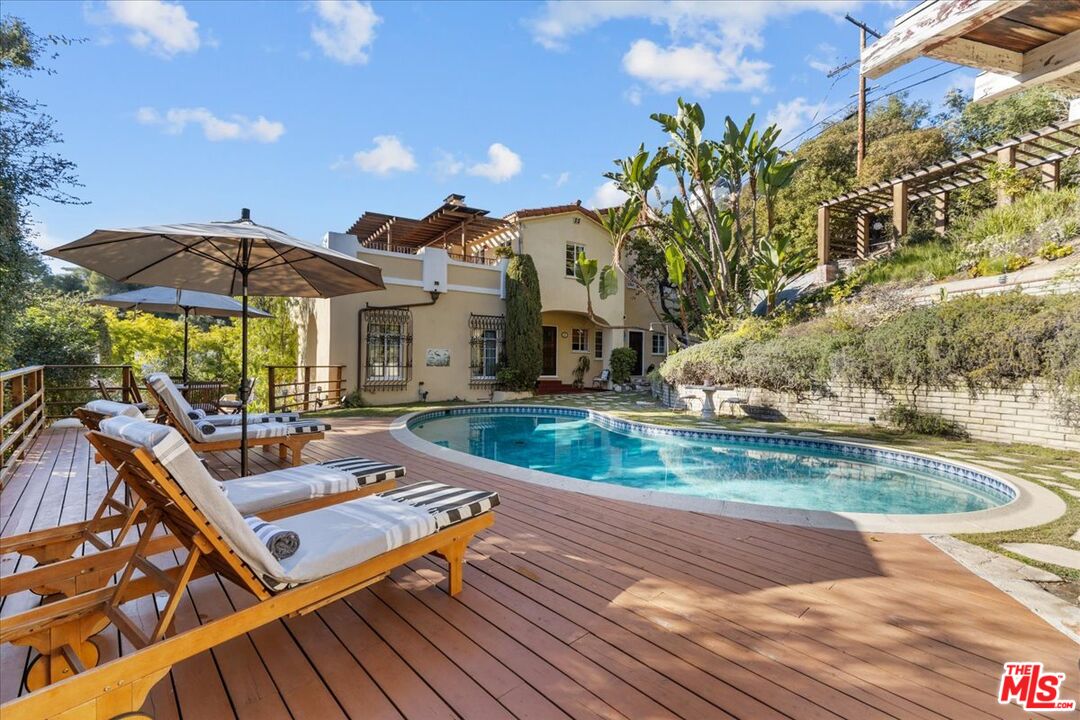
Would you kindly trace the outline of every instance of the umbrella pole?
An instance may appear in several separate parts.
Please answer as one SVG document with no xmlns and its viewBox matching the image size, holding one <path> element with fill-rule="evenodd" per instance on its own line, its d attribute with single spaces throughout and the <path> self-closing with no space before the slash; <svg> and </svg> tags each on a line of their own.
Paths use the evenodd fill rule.
<svg viewBox="0 0 1080 720">
<path fill-rule="evenodd" d="M 183 367 L 182 380 L 186 387 L 189 380 L 189 320 L 190 308 L 184 308 L 184 348 Z"/>
<path fill-rule="evenodd" d="M 248 433 L 248 414 L 246 398 L 244 396 L 244 390 L 247 384 L 248 338 L 247 328 L 248 316 L 248 245 L 245 239 L 242 249 L 242 260 L 243 266 L 241 270 L 242 284 L 242 346 L 241 381 L 238 396 L 241 402 L 241 456 L 240 477 L 247 477 L 248 453 L 247 437 Z"/>
</svg>

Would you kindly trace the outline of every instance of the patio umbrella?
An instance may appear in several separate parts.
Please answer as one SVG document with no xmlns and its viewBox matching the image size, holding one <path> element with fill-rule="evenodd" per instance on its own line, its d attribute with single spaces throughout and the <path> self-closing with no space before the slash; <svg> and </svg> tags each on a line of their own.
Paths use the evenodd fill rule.
<svg viewBox="0 0 1080 720">
<path fill-rule="evenodd" d="M 87 268 L 119 281 L 241 296 L 242 332 L 241 393 L 247 382 L 247 327 L 249 295 L 309 297 L 330 297 L 384 288 L 380 268 L 339 252 L 304 242 L 276 229 L 254 223 L 246 207 L 237 221 L 152 226 L 123 229 L 99 229 L 80 239 L 50 250 L 46 254 Z M 247 406 L 242 406 L 241 475 L 247 475 Z"/>
<path fill-rule="evenodd" d="M 126 292 L 110 295 L 88 301 L 92 304 L 104 305 L 126 310 L 134 309 L 154 313 L 182 314 L 184 318 L 184 336 L 183 381 L 186 385 L 189 379 L 189 318 L 191 314 L 207 315 L 213 317 L 239 317 L 244 313 L 242 304 L 227 296 L 203 292 L 184 290 L 158 286 L 138 289 Z M 247 312 L 249 317 L 271 317 L 271 314 L 256 308 L 249 308 Z"/>
</svg>

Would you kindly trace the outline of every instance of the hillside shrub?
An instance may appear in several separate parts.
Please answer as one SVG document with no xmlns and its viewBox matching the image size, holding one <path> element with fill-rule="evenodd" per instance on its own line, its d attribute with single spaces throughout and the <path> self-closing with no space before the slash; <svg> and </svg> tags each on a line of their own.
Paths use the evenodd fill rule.
<svg viewBox="0 0 1080 720">
<path fill-rule="evenodd" d="M 1050 387 L 1058 413 L 1071 425 L 1080 425 L 1080 294 L 1032 296 L 1014 292 L 986 297 L 969 296 L 938 304 L 897 311 L 891 308 L 855 319 L 839 314 L 783 328 L 778 335 L 756 339 L 733 333 L 678 351 L 664 362 L 659 372 L 668 383 L 685 385 L 700 384 L 744 385 L 799 395 L 827 393 L 830 382 L 843 381 L 891 395 L 900 387 L 910 393 L 905 403 L 914 406 L 919 390 L 965 387 L 973 397 L 991 388 L 1012 388 L 1039 378 Z"/>
<path fill-rule="evenodd" d="M 953 439 L 965 439 L 969 437 L 965 429 L 958 423 L 934 413 L 923 412 L 911 405 L 900 403 L 892 406 L 885 411 L 884 416 L 885 420 L 902 431 L 942 437 Z"/>
<path fill-rule="evenodd" d="M 610 357 L 611 378 L 613 383 L 618 384 L 624 384 L 628 382 L 632 372 L 637 362 L 637 355 L 634 350 L 628 347 L 620 347 L 612 350 Z"/>
<path fill-rule="evenodd" d="M 509 390 L 518 391 L 533 391 L 542 369 L 542 332 L 540 288 L 535 266 L 530 255 L 514 255 L 509 262 L 506 273 L 506 366 L 498 375 L 499 383 Z"/>
</svg>

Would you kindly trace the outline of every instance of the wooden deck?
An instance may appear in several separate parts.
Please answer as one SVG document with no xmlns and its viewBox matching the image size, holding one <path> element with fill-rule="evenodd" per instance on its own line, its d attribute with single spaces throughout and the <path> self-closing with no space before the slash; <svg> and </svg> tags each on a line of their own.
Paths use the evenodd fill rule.
<svg viewBox="0 0 1080 720">
<path fill-rule="evenodd" d="M 1066 697 L 1080 697 L 1078 647 L 1005 595 L 965 570 L 920 537 L 819 531 L 671 511 L 551 490 L 436 462 L 393 441 L 383 420 L 337 419 L 326 440 L 308 446 L 310 460 L 360 454 L 405 463 L 409 480 L 430 479 L 498 490 L 502 497 L 495 526 L 472 546 L 463 594 L 453 600 L 433 585 L 445 579 L 442 561 L 422 560 L 394 573 L 389 579 L 307 617 L 274 623 L 176 666 L 151 694 L 147 709 L 157 718 L 485 718 L 948 718 L 1030 717 L 1015 707 L 996 704 L 1002 662 L 1041 659 L 1050 669 L 1068 673 Z M 92 462 L 89 446 L 78 430 L 45 432 L 0 497 L 0 526 L 5 535 L 82 519 L 91 512 L 111 473 Z M 176 619 L 181 629 L 249 604 L 250 599 L 230 584 L 210 576 L 194 583 Z M 5 646 L 0 661 L 0 701 L 17 695 L 27 651 Z M 104 659 L 129 650 L 110 627 L 99 637 Z M 234 477 L 237 457 L 216 455 L 210 464 L 221 478 Z M 19 595 L 0 609 L 6 615 L 37 604 L 37 597 Z M 0 559 L 4 575 L 17 569 L 16 557 Z M 138 608 L 148 618 L 156 613 L 152 597 Z M 271 456 L 253 452 L 254 461 L 268 470 Z"/>
</svg>

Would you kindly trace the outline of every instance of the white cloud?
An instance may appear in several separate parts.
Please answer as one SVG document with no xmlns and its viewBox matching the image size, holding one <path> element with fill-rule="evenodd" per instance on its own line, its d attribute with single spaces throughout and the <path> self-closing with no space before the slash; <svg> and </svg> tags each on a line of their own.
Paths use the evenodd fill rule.
<svg viewBox="0 0 1080 720">
<path fill-rule="evenodd" d="M 488 149 L 488 161 L 483 163 L 476 163 L 468 168 L 468 174 L 487 178 L 496 183 L 501 183 L 519 174 L 523 166 L 520 156 L 501 143 L 495 142 Z"/>
<path fill-rule="evenodd" d="M 437 177 L 442 178 L 446 178 L 458 175 L 464 170 L 465 163 L 452 154 L 444 150 L 438 150 L 439 157 L 435 163 L 435 172 Z"/>
<path fill-rule="evenodd" d="M 701 44 L 688 47 L 673 46 L 664 49 L 649 40 L 639 39 L 633 43 L 623 59 L 623 66 L 627 73 L 647 83 L 660 92 L 691 90 L 703 95 L 722 90 L 747 90 L 764 88 L 767 84 L 767 71 L 770 66 L 763 61 L 745 59 L 734 53 L 724 50 L 715 51 Z"/>
<path fill-rule="evenodd" d="M 408 172 L 416 169 L 417 164 L 411 149 L 404 145 L 398 137 L 393 135 L 380 135 L 373 138 L 374 146 L 371 150 L 355 152 L 352 158 L 352 165 L 364 172 L 380 175 L 387 175 L 395 171 Z"/>
<path fill-rule="evenodd" d="M 565 171 L 560 173 L 556 179 L 554 184 L 556 188 L 561 187 L 567 183 L 571 177 L 571 173 L 569 171 Z"/>
<path fill-rule="evenodd" d="M 171 57 L 178 53 L 196 51 L 201 46 L 197 23 L 189 18 L 183 5 L 159 0 L 144 0 L 139 2 L 119 0 L 108 0 L 105 4 L 105 12 L 90 19 L 95 22 L 119 25 L 131 30 L 128 38 L 133 46 L 147 50 L 164 57 Z"/>
<path fill-rule="evenodd" d="M 633 86 L 624 92 L 624 97 L 631 105 L 640 106 L 643 98 L 643 94 L 641 88 L 637 86 Z"/>
<path fill-rule="evenodd" d="M 200 125 L 206 139 L 217 142 L 226 140 L 251 141 L 262 143 L 274 143 L 285 133 L 284 123 L 269 120 L 262 116 L 253 120 L 241 115 L 232 115 L 227 119 L 219 118 L 206 108 L 170 108 L 163 114 L 151 107 L 141 107 L 136 111 L 135 118 L 140 124 L 162 126 L 165 132 L 172 134 L 181 134 L 190 123 Z"/>
<path fill-rule="evenodd" d="M 817 47 L 814 55 L 808 56 L 805 59 L 809 67 L 822 73 L 828 73 L 839 64 L 838 52 L 837 48 L 828 43 L 820 43 Z"/>
<path fill-rule="evenodd" d="M 827 115 L 829 108 L 820 103 L 809 103 L 805 97 L 797 97 L 789 101 L 778 103 L 773 109 L 768 112 L 766 119 L 769 124 L 777 124 L 782 130 L 781 137 L 785 140 L 790 140 L 817 118 Z"/>
<path fill-rule="evenodd" d="M 362 3 L 357 0 L 319 0 L 313 4 L 319 20 L 311 26 L 311 37 L 328 57 L 344 64 L 366 64 L 369 58 L 369 49 L 375 38 L 375 28 L 382 20 L 374 11 L 369 3 Z"/>
<path fill-rule="evenodd" d="M 608 180 L 596 188 L 587 203 L 588 207 L 595 209 L 603 209 L 615 206 L 620 205 L 626 200 L 628 196 L 618 188 L 614 180 Z"/>
<path fill-rule="evenodd" d="M 576 2 L 548 1 L 539 15 L 530 21 L 534 39 L 543 46 L 554 50 L 565 49 L 572 37 L 611 21 L 643 21 L 666 28 L 669 38 L 665 50 L 655 41 L 641 38 L 633 43 L 622 61 L 627 72 L 663 92 L 699 89 L 696 84 L 704 83 L 705 94 L 721 90 L 760 90 L 767 86 L 768 63 L 745 57 L 748 50 L 761 50 L 764 46 L 764 31 L 771 21 L 802 12 L 817 12 L 840 18 L 859 4 L 859 0 L 760 0 L 741 2 L 686 2 L 682 0 L 651 1 L 637 0 L 583 0 Z"/>
</svg>

